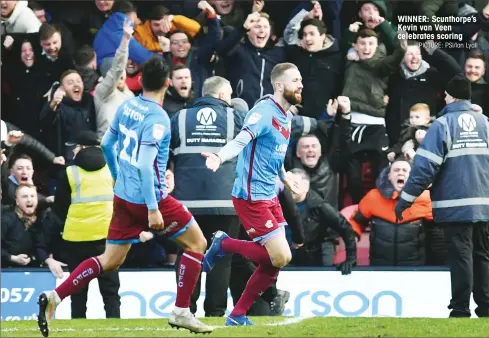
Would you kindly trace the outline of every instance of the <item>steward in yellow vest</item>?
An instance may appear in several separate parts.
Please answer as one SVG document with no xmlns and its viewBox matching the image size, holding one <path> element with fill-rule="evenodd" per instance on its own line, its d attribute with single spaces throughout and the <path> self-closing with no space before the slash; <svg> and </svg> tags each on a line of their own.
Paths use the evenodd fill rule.
<svg viewBox="0 0 489 338">
<path fill-rule="evenodd" d="M 63 233 L 65 261 L 68 265 L 68 269 L 72 271 L 83 261 L 91 257 L 102 254 L 105 249 L 105 242 L 113 210 L 113 179 L 104 158 L 96 133 L 92 131 L 82 131 L 77 136 L 73 164 L 61 173 L 57 184 L 53 208 L 64 225 Z M 98 276 L 99 288 L 104 300 L 107 318 L 120 318 L 120 298 L 118 294 L 120 283 L 117 269 L 116 271 L 105 272 Z M 87 288 L 71 297 L 72 318 L 86 318 Z"/>
<path fill-rule="evenodd" d="M 98 140 L 95 133 L 85 131 L 79 134 L 79 139 L 74 150 L 74 165 L 68 166 L 60 178 L 56 189 L 55 204 L 54 208 L 60 219 L 64 223 L 63 240 L 73 242 L 81 242 L 102 240 L 106 238 L 113 210 L 113 181 L 108 167 L 105 162 Z"/>
</svg>

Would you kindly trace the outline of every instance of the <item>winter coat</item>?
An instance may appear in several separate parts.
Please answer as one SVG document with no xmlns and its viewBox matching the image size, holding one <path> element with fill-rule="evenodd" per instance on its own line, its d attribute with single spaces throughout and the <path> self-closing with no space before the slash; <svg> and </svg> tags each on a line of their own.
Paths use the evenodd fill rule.
<svg viewBox="0 0 489 338">
<path fill-rule="evenodd" d="M 384 99 L 387 89 L 387 81 L 389 76 L 398 69 L 400 63 L 404 55 L 404 50 L 398 47 L 392 55 L 386 56 L 385 49 L 379 45 L 374 56 L 367 60 L 351 61 L 347 61 L 344 80 L 344 85 L 342 95 L 350 98 L 352 112 L 357 112 L 376 117 L 385 117 L 386 109 L 386 104 Z"/>
<path fill-rule="evenodd" d="M 385 168 L 379 176 L 376 182 L 377 188 L 370 190 L 360 202 L 357 210 L 349 220 L 359 237 L 363 233 L 366 227 L 371 226 L 370 237 L 370 264 L 376 266 L 416 266 L 425 264 L 425 232 L 423 220 L 432 221 L 432 209 L 429 191 L 424 191 L 409 209 L 405 210 L 403 214 L 403 220 L 397 223 L 394 208 L 399 198 L 399 193 L 395 191 L 388 178 L 389 168 Z"/>
</svg>

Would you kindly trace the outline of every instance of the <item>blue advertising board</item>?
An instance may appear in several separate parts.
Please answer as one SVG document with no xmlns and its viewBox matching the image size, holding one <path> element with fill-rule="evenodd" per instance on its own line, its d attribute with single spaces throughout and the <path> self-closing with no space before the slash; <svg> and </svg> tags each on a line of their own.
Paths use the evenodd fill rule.
<svg viewBox="0 0 489 338">
<path fill-rule="evenodd" d="M 39 294 L 48 290 L 53 290 L 56 286 L 56 281 L 51 272 L 8 272 L 2 269 L 1 277 L 2 281 L 1 286 L 1 320 L 33 320 L 37 319 L 38 307 L 37 302 Z"/>
</svg>

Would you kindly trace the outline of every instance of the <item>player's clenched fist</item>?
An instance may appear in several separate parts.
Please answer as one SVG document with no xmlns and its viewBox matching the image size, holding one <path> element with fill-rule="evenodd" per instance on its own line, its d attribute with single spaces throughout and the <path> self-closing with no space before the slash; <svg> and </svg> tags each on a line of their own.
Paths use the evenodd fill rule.
<svg viewBox="0 0 489 338">
<path fill-rule="evenodd" d="M 164 222 L 160 211 L 158 210 L 154 210 L 152 211 L 148 211 L 148 214 L 149 228 L 156 230 L 162 230 L 164 226 Z"/>
<path fill-rule="evenodd" d="M 216 172 L 220 166 L 221 162 L 220 158 L 215 154 L 211 153 L 202 153 L 201 155 L 205 157 L 206 157 L 206 167 L 214 172 Z"/>
</svg>

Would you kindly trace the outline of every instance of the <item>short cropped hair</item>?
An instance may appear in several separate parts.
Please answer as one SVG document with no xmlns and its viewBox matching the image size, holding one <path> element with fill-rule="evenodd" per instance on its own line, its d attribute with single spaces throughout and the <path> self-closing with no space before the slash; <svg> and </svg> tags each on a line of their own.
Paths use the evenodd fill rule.
<svg viewBox="0 0 489 338">
<path fill-rule="evenodd" d="M 281 76 L 283 76 L 286 71 L 292 69 L 298 69 L 296 65 L 292 63 L 280 63 L 276 65 L 272 69 L 270 77 L 273 85 Z"/>
<path fill-rule="evenodd" d="M 142 84 L 143 90 L 148 91 L 158 91 L 162 89 L 165 85 L 165 83 L 169 77 L 170 73 L 170 69 L 166 62 L 164 61 L 162 57 L 154 56 L 142 65 Z"/>
<path fill-rule="evenodd" d="M 220 89 L 225 85 L 230 84 L 230 82 L 226 79 L 222 77 L 218 76 L 212 76 L 204 81 L 202 92 L 203 97 L 204 96 L 210 96 L 217 95 Z"/>
<path fill-rule="evenodd" d="M 307 180 L 309 183 L 310 181 L 310 177 L 308 173 L 303 169 L 299 168 L 294 168 L 289 171 L 289 172 L 293 174 L 299 175 L 302 178 L 300 179 Z"/>
<path fill-rule="evenodd" d="M 40 27 L 39 31 L 39 35 L 40 41 L 44 41 L 50 39 L 55 33 L 59 33 L 61 34 L 58 28 L 55 26 L 48 23 L 43 23 Z"/>
<path fill-rule="evenodd" d="M 37 187 L 35 185 L 27 183 L 23 183 L 19 184 L 15 191 L 15 195 L 17 196 L 17 195 L 20 190 L 20 189 L 24 188 L 28 188 L 33 189 L 36 191 L 37 191 Z"/>
<path fill-rule="evenodd" d="M 411 166 L 411 161 L 407 159 L 404 155 L 405 154 L 400 154 L 400 155 L 395 158 L 395 159 L 391 164 L 389 169 L 389 173 L 392 169 L 392 165 L 397 162 L 408 162 Z"/>
<path fill-rule="evenodd" d="M 60 81 L 61 85 L 63 81 L 65 77 L 66 77 L 72 74 L 76 74 L 75 73 L 81 76 L 79 72 L 77 70 L 71 69 L 67 69 L 69 70 L 64 71 L 61 76 L 60 79 Z"/>
<path fill-rule="evenodd" d="M 483 61 L 485 65 L 487 62 L 487 60 L 485 56 L 482 52 L 478 50 L 475 50 L 471 52 L 470 53 L 467 57 L 468 60 L 470 58 L 475 59 L 479 59 Z"/>
<path fill-rule="evenodd" d="M 355 38 L 355 43 L 358 42 L 358 38 L 361 38 L 376 37 L 378 41 L 378 35 L 375 31 L 371 29 L 365 28 L 366 29 L 362 29 L 357 32 Z"/>
</svg>

